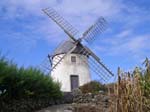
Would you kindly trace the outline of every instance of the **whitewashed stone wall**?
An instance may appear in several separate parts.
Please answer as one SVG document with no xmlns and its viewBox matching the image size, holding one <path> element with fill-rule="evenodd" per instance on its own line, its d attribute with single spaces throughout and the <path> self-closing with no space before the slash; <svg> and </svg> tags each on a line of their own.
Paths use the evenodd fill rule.
<svg viewBox="0 0 150 112">
<path fill-rule="evenodd" d="M 63 60 L 56 68 L 54 71 L 53 70 L 51 74 L 52 78 L 56 81 L 59 81 L 61 84 L 61 90 L 65 92 L 70 92 L 71 90 L 70 74 L 71 75 L 78 75 L 79 79 L 79 86 L 83 86 L 82 85 L 91 81 L 90 73 L 88 63 L 87 65 L 88 61 L 88 58 L 86 56 L 78 54 L 70 54 L 66 56 Z M 71 56 L 76 56 L 76 63 L 72 62 L 71 61 Z M 53 59 L 53 62 L 57 60 L 56 59 L 58 55 L 56 55 Z M 62 56 L 61 57 L 65 54 L 61 54 L 58 56 Z"/>
</svg>

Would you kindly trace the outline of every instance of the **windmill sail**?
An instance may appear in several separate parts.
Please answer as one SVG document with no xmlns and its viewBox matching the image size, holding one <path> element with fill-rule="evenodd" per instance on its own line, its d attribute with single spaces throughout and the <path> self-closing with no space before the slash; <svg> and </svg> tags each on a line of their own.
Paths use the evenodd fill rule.
<svg viewBox="0 0 150 112">
<path fill-rule="evenodd" d="M 96 61 L 107 71 L 107 72 L 113 76 L 115 75 L 103 64 L 99 58 L 100 57 L 95 56 L 97 55 L 93 53 L 88 47 L 84 46 L 84 47 L 86 50 L 86 52 L 87 50 L 91 57 L 92 56 L 95 60 Z"/>
<path fill-rule="evenodd" d="M 76 49 L 77 45 L 76 47 L 76 44 L 70 48 L 67 52 L 68 53 L 63 54 L 63 56 L 55 56 L 57 59 L 57 61 L 53 63 L 53 65 L 50 71 L 53 71 L 61 62 L 66 56 Z"/>
<path fill-rule="evenodd" d="M 43 9 L 43 12 L 47 15 L 57 24 L 61 27 L 64 31 L 72 40 L 76 41 L 77 40 L 73 37 L 78 33 L 78 30 L 76 29 L 67 21 L 61 16 L 59 16 L 61 15 L 57 13 L 54 9 L 50 8 L 45 8 L 47 9 Z"/>
<path fill-rule="evenodd" d="M 86 30 L 84 34 L 83 32 L 83 36 L 80 38 L 83 39 L 87 42 L 90 43 L 95 39 L 97 35 L 101 33 L 107 28 L 107 24 L 106 20 L 102 17 L 100 17 L 96 22 L 95 24 L 90 27 L 87 31 Z"/>
<path fill-rule="evenodd" d="M 47 55 L 49 56 L 45 59 L 44 60 L 42 63 L 41 65 L 40 63 L 39 69 L 45 73 L 48 74 L 54 70 L 55 70 L 58 65 L 61 64 L 61 63 L 66 56 L 76 49 L 77 45 L 76 47 L 76 44 L 70 48 L 67 52 L 67 53 L 64 54 L 60 56 L 60 55 L 55 56 L 55 61 L 51 61 L 54 60 L 51 58 L 54 58 L 53 55 Z"/>
<path fill-rule="evenodd" d="M 46 74 L 50 74 L 51 67 L 51 63 L 49 62 L 51 62 L 47 56 L 38 67 L 40 71 L 41 69 L 41 71 Z"/>
<path fill-rule="evenodd" d="M 93 72 L 95 72 L 100 78 L 102 83 L 103 82 L 107 82 L 110 78 L 111 77 L 115 75 L 103 64 L 100 60 L 93 52 L 88 49 L 90 48 L 84 47 L 79 51 L 79 54 L 81 54 L 85 55 L 89 57 L 88 60 L 88 64 L 85 60 L 84 62 L 89 65 L 89 66 Z M 80 56 L 80 59 L 81 57 L 83 61 L 84 59 L 84 58 Z"/>
</svg>

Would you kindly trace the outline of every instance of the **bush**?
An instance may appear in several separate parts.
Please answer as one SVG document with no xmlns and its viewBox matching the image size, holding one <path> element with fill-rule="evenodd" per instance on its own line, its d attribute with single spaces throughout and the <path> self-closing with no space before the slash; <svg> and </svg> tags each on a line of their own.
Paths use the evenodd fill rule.
<svg viewBox="0 0 150 112">
<path fill-rule="evenodd" d="M 54 100 L 60 99 L 62 97 L 62 93 L 60 90 L 60 84 L 56 82 L 55 82 L 47 75 L 46 75 L 39 70 L 31 67 L 26 69 L 22 67 L 20 68 L 17 67 L 17 65 L 12 63 L 13 62 L 7 61 L 4 57 L 0 57 L 0 103 L 1 101 L 0 105 L 3 109 L 4 105 L 5 107 L 9 106 L 6 104 L 12 105 L 8 107 L 12 107 L 13 101 L 21 101 L 23 98 L 24 102 L 28 102 L 28 100 L 32 100 L 33 101 L 31 102 L 41 102 L 46 103 L 48 99 L 49 101 Z M 37 105 L 39 104 L 37 103 L 37 104 L 35 103 Z"/>
<path fill-rule="evenodd" d="M 107 90 L 106 87 L 99 82 L 97 81 L 92 81 L 88 83 L 83 85 L 83 86 L 80 87 L 80 88 L 83 94 L 84 93 L 99 93 L 100 91 L 104 91 L 105 92 Z"/>
</svg>

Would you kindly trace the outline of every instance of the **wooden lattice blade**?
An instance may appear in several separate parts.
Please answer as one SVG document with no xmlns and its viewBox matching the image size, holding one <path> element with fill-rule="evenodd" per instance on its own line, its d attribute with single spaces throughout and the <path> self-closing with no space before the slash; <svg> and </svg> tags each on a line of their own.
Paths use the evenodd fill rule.
<svg viewBox="0 0 150 112">
<path fill-rule="evenodd" d="M 66 56 L 76 49 L 77 45 L 76 47 L 76 44 L 70 48 L 67 52 L 68 53 L 63 54 L 63 56 L 61 57 L 56 56 L 59 57 L 56 59 L 58 59 L 56 63 L 53 63 L 53 65 L 51 70 L 52 72 L 55 68 L 56 70 L 56 68 L 63 60 Z"/>
<path fill-rule="evenodd" d="M 85 63 L 89 65 L 90 69 L 94 72 L 100 77 L 101 81 L 106 82 L 108 82 L 111 78 L 111 77 L 115 75 L 105 66 L 95 54 L 91 51 L 87 50 L 87 47 L 83 47 L 79 52 L 79 54 L 82 54 L 87 56 L 88 58 L 88 62 L 85 61 L 87 60 L 84 61 L 84 57 L 83 59 L 81 55 L 80 57 Z"/>
<path fill-rule="evenodd" d="M 106 31 L 107 25 L 107 24 L 106 20 L 102 17 L 100 17 L 95 23 L 95 24 L 90 27 L 87 31 L 86 30 L 84 34 L 83 32 L 83 36 L 80 38 L 83 39 L 87 42 L 90 43 L 94 41 L 96 39 L 97 35 L 101 34 L 105 29 Z"/>
<path fill-rule="evenodd" d="M 60 26 L 63 30 L 72 40 L 76 41 L 77 40 L 73 37 L 78 33 L 78 30 L 75 28 L 67 21 L 59 14 L 52 8 L 45 8 L 47 9 L 43 9 L 43 12 L 53 20 L 56 24 Z"/>
<path fill-rule="evenodd" d="M 46 74 L 50 74 L 51 66 L 51 64 L 48 57 L 46 57 L 38 67 L 42 72 Z"/>
</svg>

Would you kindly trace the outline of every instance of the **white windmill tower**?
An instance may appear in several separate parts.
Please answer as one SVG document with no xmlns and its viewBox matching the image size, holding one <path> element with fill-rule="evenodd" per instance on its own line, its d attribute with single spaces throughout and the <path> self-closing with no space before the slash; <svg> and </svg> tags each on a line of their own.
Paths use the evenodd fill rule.
<svg viewBox="0 0 150 112">
<path fill-rule="evenodd" d="M 85 32 L 81 38 L 77 39 L 76 40 L 75 35 L 79 32 L 53 9 L 51 8 L 45 8 L 47 9 L 43 9 L 44 13 L 50 17 L 55 23 L 57 23 L 70 38 L 63 43 L 59 45 L 52 55 L 48 55 L 48 58 L 51 66 L 46 67 L 51 73 L 51 77 L 55 80 L 60 82 L 62 86 L 61 85 L 61 90 L 64 92 L 69 92 L 78 87 L 82 85 L 91 81 L 90 71 L 90 67 L 97 75 L 99 75 L 101 79 L 101 81 L 107 81 L 111 75 L 112 77 L 113 75 L 113 74 L 100 60 L 90 49 L 82 44 L 82 40 L 84 40 L 88 43 L 89 43 L 94 40 L 94 37 L 98 34 L 102 32 L 106 27 L 106 22 L 104 18 L 102 17 L 99 18 L 94 25 L 93 25 Z"/>
</svg>

